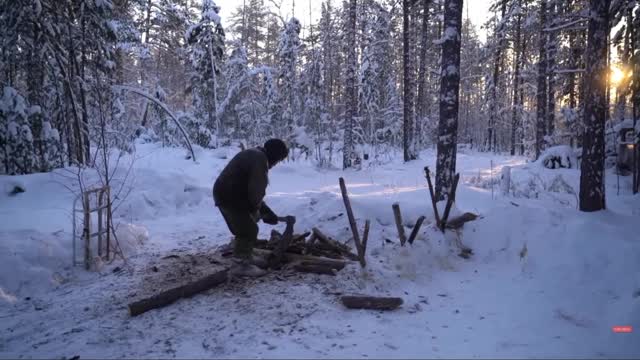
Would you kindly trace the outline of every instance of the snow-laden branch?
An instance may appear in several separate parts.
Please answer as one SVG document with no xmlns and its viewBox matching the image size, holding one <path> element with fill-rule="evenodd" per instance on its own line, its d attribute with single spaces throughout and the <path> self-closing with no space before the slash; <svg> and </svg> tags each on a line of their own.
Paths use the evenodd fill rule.
<svg viewBox="0 0 640 360">
<path fill-rule="evenodd" d="M 179 129 L 183 135 L 190 151 L 194 162 L 196 161 L 195 154 L 188 136 L 187 133 L 177 118 L 164 103 L 160 101 L 150 94 L 141 89 L 129 86 L 121 85 L 113 85 L 112 89 L 117 90 L 115 91 L 122 90 L 127 91 L 141 96 L 153 102 L 166 112 L 172 119 Z"/>
<path fill-rule="evenodd" d="M 558 69 L 554 71 L 557 74 L 577 73 L 585 72 L 585 69 Z"/>
<path fill-rule="evenodd" d="M 580 18 L 569 22 L 552 27 L 550 27 L 544 28 L 544 31 L 549 32 L 565 29 L 585 21 L 589 19 L 586 18 Z"/>
</svg>

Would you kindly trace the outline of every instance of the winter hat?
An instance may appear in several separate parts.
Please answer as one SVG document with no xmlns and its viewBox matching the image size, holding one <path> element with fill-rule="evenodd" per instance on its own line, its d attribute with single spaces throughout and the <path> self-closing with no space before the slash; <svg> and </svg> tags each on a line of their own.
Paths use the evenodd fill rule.
<svg viewBox="0 0 640 360">
<path fill-rule="evenodd" d="M 286 145 L 282 140 L 274 138 L 275 139 L 270 139 L 265 142 L 264 147 L 266 154 L 270 164 L 274 164 L 284 159 L 288 156 L 289 151 Z"/>
</svg>

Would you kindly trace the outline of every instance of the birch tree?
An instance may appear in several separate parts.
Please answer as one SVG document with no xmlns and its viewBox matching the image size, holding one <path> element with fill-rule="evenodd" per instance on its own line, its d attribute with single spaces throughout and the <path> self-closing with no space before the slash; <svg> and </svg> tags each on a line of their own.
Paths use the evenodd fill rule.
<svg viewBox="0 0 640 360">
<path fill-rule="evenodd" d="M 460 69 L 460 52 L 463 0 L 446 0 L 444 6 L 444 31 L 441 39 L 442 47 L 441 79 L 440 92 L 440 116 L 438 130 L 436 177 L 435 191 L 437 200 L 443 200 L 452 188 L 456 165 L 458 116 Z"/>
</svg>

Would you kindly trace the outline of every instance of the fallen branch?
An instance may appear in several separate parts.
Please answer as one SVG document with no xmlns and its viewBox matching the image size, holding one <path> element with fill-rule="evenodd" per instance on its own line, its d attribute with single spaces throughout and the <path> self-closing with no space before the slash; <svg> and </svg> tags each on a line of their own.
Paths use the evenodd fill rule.
<svg viewBox="0 0 640 360">
<path fill-rule="evenodd" d="M 347 192 L 346 185 L 344 179 L 340 176 L 339 183 L 343 199 L 347 213 L 349 222 L 352 232 L 354 240 L 354 243 L 356 247 L 360 261 L 361 266 L 365 268 L 366 264 L 363 249 L 358 232 L 357 225 L 353 213 L 349 198 Z"/>
<path fill-rule="evenodd" d="M 342 296 L 341 299 L 342 303 L 349 309 L 360 309 L 383 310 L 393 310 L 397 308 L 403 304 L 403 299 L 395 297 L 384 297 L 362 296 Z"/>
<path fill-rule="evenodd" d="M 401 245 L 403 247 L 406 241 L 406 237 L 404 229 L 402 222 L 402 219 L 400 210 L 398 202 L 397 203 L 392 204 L 392 207 L 395 221 Z"/>
<path fill-rule="evenodd" d="M 409 244 L 412 244 L 416 237 L 425 219 L 425 216 L 420 216 L 417 221 L 410 235 L 408 240 Z"/>
</svg>

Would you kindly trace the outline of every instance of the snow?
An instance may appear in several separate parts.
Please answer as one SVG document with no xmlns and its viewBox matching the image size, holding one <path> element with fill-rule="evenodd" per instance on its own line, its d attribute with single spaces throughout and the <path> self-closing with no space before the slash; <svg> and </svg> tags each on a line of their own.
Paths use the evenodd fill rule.
<svg viewBox="0 0 640 360">
<path fill-rule="evenodd" d="M 536 163 L 547 168 L 551 169 L 560 168 L 577 168 L 578 164 L 577 156 L 576 151 L 569 146 L 565 145 L 557 145 L 559 146 L 554 146 L 547 149 L 542 153 Z"/>
<path fill-rule="evenodd" d="M 105 263 L 94 273 L 71 265 L 71 206 L 74 194 L 65 188 L 75 188 L 70 169 L 50 173 L 0 178 L 0 189 L 19 182 L 27 191 L 13 196 L 0 193 L 0 351 L 3 357 L 31 357 L 224 358 L 465 357 L 638 357 L 640 349 L 636 334 L 613 334 L 611 326 L 630 325 L 640 329 L 640 245 L 637 234 L 640 197 L 629 195 L 629 177 L 622 178 L 619 196 L 614 173 L 606 172 L 608 210 L 589 214 L 577 211 L 575 193 L 579 185 L 579 170 L 565 168 L 552 170 L 518 157 L 506 157 L 467 151 L 456 158 L 461 178 L 452 215 L 470 211 L 482 216 L 457 233 L 437 231 L 422 167 L 435 168 L 435 151 L 421 152 L 420 160 L 404 164 L 400 153 L 391 154 L 392 161 L 357 171 L 319 169 L 304 160 L 282 163 L 271 170 L 267 202 L 279 215 L 296 214 L 298 231 L 317 226 L 335 239 L 346 240 L 351 236 L 338 185 L 339 176 L 346 180 L 358 226 L 362 229 L 365 219 L 371 219 L 367 269 L 362 271 L 357 264 L 350 265 L 333 277 L 283 273 L 241 283 L 231 283 L 130 319 L 125 305 L 155 286 L 150 280 L 172 266 L 165 257 L 170 254 L 198 260 L 231 238 L 211 198 L 211 184 L 237 148 L 222 148 L 211 151 L 196 148 L 198 163 L 185 159 L 186 150 L 138 143 L 128 197 L 120 199 L 114 221 L 119 224 L 118 237 L 126 245 L 127 265 L 120 261 Z M 355 311 L 342 308 L 337 293 L 403 297 L 405 305 L 393 312 Z M 391 208 L 392 203 L 399 202 L 407 234 L 420 215 L 427 218 L 413 246 L 400 247 Z M 498 190 L 501 172 L 510 167 L 511 192 L 504 194 Z M 470 260 L 458 256 L 460 242 L 474 250 Z M 268 237 L 272 227 L 260 223 L 260 238 Z M 94 173 L 86 173 L 88 183 L 97 181 Z"/>
</svg>

